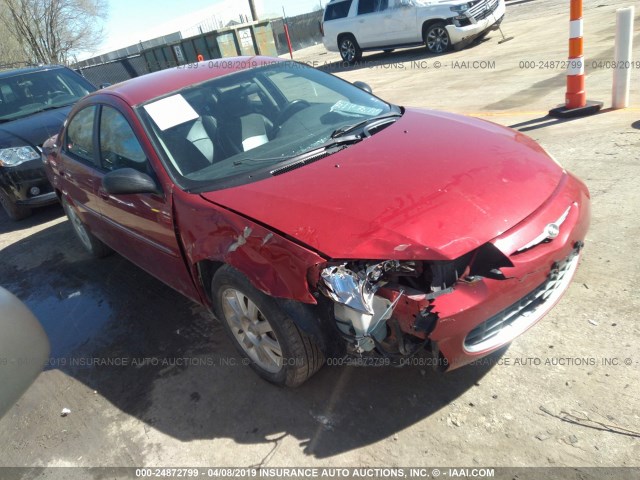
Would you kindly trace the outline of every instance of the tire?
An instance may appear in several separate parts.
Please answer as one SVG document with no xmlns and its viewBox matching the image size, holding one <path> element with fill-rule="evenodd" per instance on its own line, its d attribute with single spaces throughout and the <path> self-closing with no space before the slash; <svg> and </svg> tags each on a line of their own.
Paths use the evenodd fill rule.
<svg viewBox="0 0 640 480">
<path fill-rule="evenodd" d="M 7 193 L 0 189 L 0 203 L 7 214 L 11 220 L 16 221 L 22 220 L 28 217 L 32 214 L 32 209 L 28 207 L 17 205 L 16 204 Z"/>
<path fill-rule="evenodd" d="M 91 233 L 84 224 L 77 213 L 74 207 L 73 208 L 63 196 L 61 202 L 65 212 L 76 236 L 88 253 L 97 258 L 105 257 L 113 253 L 113 250 L 106 245 Z"/>
<path fill-rule="evenodd" d="M 362 51 L 353 35 L 347 34 L 340 37 L 338 42 L 340 54 L 343 61 L 349 64 L 359 61 L 362 57 Z"/>
<path fill-rule="evenodd" d="M 423 32 L 423 40 L 429 52 L 435 54 L 442 54 L 448 51 L 451 46 L 450 38 L 446 29 L 445 24 L 441 22 L 430 24 Z"/>
<path fill-rule="evenodd" d="M 275 299 L 266 295 L 255 288 L 246 277 L 232 267 L 225 265 L 216 272 L 212 282 L 212 296 L 214 307 L 214 313 L 223 325 L 227 333 L 242 356 L 249 361 L 251 368 L 264 379 L 279 386 L 295 387 L 301 385 L 318 371 L 324 363 L 324 354 L 316 343 L 298 328 L 294 322 L 279 306 Z"/>
</svg>

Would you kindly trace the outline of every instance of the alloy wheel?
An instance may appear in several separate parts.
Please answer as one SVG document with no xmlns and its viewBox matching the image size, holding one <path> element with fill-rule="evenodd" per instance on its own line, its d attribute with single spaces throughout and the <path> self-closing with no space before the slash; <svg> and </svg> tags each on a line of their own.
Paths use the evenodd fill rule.
<svg viewBox="0 0 640 480">
<path fill-rule="evenodd" d="M 356 53 L 356 48 L 352 40 L 347 38 L 342 41 L 341 46 L 341 56 L 343 60 L 347 62 L 351 62 L 355 59 Z"/>
<path fill-rule="evenodd" d="M 224 315 L 233 334 L 247 356 L 261 368 L 270 373 L 277 373 L 283 368 L 283 357 L 282 348 L 269 321 L 250 298 L 240 291 L 233 288 L 227 288 L 222 295 L 222 307 Z"/>
<path fill-rule="evenodd" d="M 68 216 L 70 220 L 72 226 L 78 237 L 83 245 L 90 251 L 92 250 L 92 245 L 86 228 L 77 214 L 72 207 L 65 205 L 65 209 Z"/>
<path fill-rule="evenodd" d="M 430 30 L 427 35 L 427 46 L 430 51 L 434 53 L 442 53 L 448 49 L 449 43 L 449 39 L 448 34 L 443 27 L 435 27 Z"/>
</svg>

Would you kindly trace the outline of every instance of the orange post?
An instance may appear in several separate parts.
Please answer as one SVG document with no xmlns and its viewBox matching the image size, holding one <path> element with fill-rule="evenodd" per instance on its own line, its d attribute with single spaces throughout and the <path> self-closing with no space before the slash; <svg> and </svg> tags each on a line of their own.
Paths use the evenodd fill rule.
<svg viewBox="0 0 640 480">
<path fill-rule="evenodd" d="M 570 5 L 570 24 L 569 57 L 567 72 L 567 86 L 564 107 L 559 107 L 550 111 L 549 114 L 556 117 L 571 117 L 592 114 L 598 112 L 602 106 L 602 102 L 591 102 L 586 100 L 585 80 L 584 42 L 583 35 L 583 4 L 582 0 L 571 0 Z"/>
<path fill-rule="evenodd" d="M 583 21 L 583 13 L 582 0 L 571 0 L 570 15 L 569 63 L 567 77 L 566 107 L 570 109 L 586 107 L 585 77 L 584 74 L 584 62 Z"/>
<path fill-rule="evenodd" d="M 286 20 L 284 24 L 284 29 L 287 42 L 291 59 L 293 59 L 293 55 L 291 39 L 290 38 L 288 26 L 286 22 Z"/>
</svg>

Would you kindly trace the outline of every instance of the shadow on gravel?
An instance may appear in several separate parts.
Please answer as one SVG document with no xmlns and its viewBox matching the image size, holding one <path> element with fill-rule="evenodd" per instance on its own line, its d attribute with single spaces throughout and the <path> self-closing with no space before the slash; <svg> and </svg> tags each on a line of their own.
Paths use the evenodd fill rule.
<svg viewBox="0 0 640 480">
<path fill-rule="evenodd" d="M 326 367 L 302 387 L 292 390 L 277 388 L 259 379 L 249 368 L 244 366 L 221 328 L 206 311 L 159 282 L 118 255 L 95 261 L 83 252 L 67 221 L 33 235 L 4 249 L 0 258 L 0 283 L 24 301 L 42 322 L 50 338 L 52 351 L 49 369 L 58 369 L 92 389 L 122 411 L 179 440 L 228 438 L 240 444 L 272 444 L 275 451 L 284 436 L 296 438 L 305 453 L 320 458 L 329 457 L 383 440 L 437 412 L 479 382 L 495 362 L 464 368 L 445 375 L 433 373 L 429 367 L 377 368 Z M 435 440 L 425 431 L 424 444 Z"/>
<path fill-rule="evenodd" d="M 512 125 L 508 126 L 521 132 L 526 132 L 561 124 L 585 118 L 584 116 L 579 116 L 571 118 L 558 118 L 548 115 Z M 592 116 L 608 113 L 614 111 L 612 108 L 605 108 L 596 113 L 591 115 Z"/>
</svg>

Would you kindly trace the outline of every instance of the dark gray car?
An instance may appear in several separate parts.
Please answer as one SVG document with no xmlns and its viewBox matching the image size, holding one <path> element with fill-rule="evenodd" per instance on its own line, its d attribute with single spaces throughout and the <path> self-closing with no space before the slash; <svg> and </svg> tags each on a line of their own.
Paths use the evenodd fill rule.
<svg viewBox="0 0 640 480">
<path fill-rule="evenodd" d="M 72 70 L 61 66 L 44 66 L 0 72 L 0 203 L 11 219 L 19 220 L 30 215 L 32 208 L 46 205 L 58 201 L 46 177 L 41 158 L 41 147 L 46 140 L 58 132 L 71 108 L 78 100 L 96 89 L 91 83 Z"/>
</svg>

